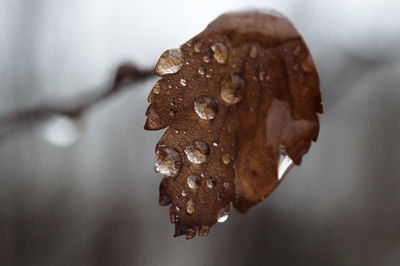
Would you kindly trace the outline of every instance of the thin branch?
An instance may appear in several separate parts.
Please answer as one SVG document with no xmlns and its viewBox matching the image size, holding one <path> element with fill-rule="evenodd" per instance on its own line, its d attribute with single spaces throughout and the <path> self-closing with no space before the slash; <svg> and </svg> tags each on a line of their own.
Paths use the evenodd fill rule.
<svg viewBox="0 0 400 266">
<path fill-rule="evenodd" d="M 19 110 L 2 115 L 0 115 L 0 142 L 15 134 L 30 128 L 54 116 L 59 115 L 66 116 L 73 119 L 76 119 L 82 116 L 85 112 L 98 103 L 118 93 L 129 86 L 135 85 L 137 83 L 147 79 L 152 76 L 152 71 L 149 69 L 139 69 L 135 64 L 124 64 L 119 66 L 115 74 L 114 79 L 111 85 L 103 90 L 93 92 L 88 95 L 79 95 L 77 102 L 51 103 L 44 103 L 30 108 Z"/>
</svg>

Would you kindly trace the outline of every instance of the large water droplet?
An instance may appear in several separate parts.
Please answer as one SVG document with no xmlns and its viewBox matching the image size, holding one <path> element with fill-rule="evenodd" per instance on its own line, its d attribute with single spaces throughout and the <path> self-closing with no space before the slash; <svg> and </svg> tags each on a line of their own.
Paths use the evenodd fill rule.
<svg viewBox="0 0 400 266">
<path fill-rule="evenodd" d="M 188 214 L 190 214 L 194 213 L 195 209 L 195 204 L 193 200 L 191 198 L 187 203 L 186 210 Z"/>
<path fill-rule="evenodd" d="M 181 168 L 182 165 L 181 158 L 178 151 L 176 149 L 163 145 L 159 145 L 156 152 L 155 171 L 165 175 L 168 176 L 176 176 L 179 172 Z"/>
<path fill-rule="evenodd" d="M 181 69 L 183 60 L 182 59 L 182 54 L 180 49 L 171 49 L 169 50 L 168 50 L 163 53 L 158 61 L 156 66 L 154 70 L 154 73 L 160 76 L 162 76 L 168 74 L 172 74 L 177 72 Z"/>
<path fill-rule="evenodd" d="M 222 100 L 228 104 L 235 104 L 241 101 L 243 97 L 245 92 L 244 89 L 244 82 L 242 78 L 239 76 L 234 74 L 229 76 L 222 80 L 220 86 L 221 86 L 220 93 Z"/>
<path fill-rule="evenodd" d="M 228 218 L 230 213 L 229 210 L 230 209 L 222 209 L 219 213 L 217 217 L 217 222 L 221 223 L 225 222 Z"/>
<path fill-rule="evenodd" d="M 278 180 L 281 180 L 289 171 L 292 167 L 293 167 L 294 163 L 287 154 L 285 149 L 286 148 L 282 147 L 280 149 L 280 159 L 278 169 Z"/>
<path fill-rule="evenodd" d="M 197 190 L 200 182 L 200 177 L 196 175 L 191 175 L 187 177 L 187 183 L 188 187 L 194 190 Z"/>
<path fill-rule="evenodd" d="M 204 95 L 195 99 L 194 104 L 194 109 L 195 111 L 201 119 L 208 120 L 215 118 L 216 115 L 218 111 L 218 106 L 216 102 L 213 97 Z"/>
<path fill-rule="evenodd" d="M 211 227 L 207 226 L 204 225 L 200 227 L 199 232 L 199 236 L 204 236 L 208 235 L 210 228 Z"/>
<path fill-rule="evenodd" d="M 211 50 L 212 49 L 214 53 L 214 57 L 217 62 L 221 64 L 225 64 L 228 58 L 228 50 L 224 44 L 220 43 L 215 43 L 215 44 L 211 46 Z"/>
<path fill-rule="evenodd" d="M 73 144 L 80 138 L 83 128 L 82 121 L 65 116 L 53 116 L 47 120 L 40 126 L 38 130 L 41 137 L 49 143 L 55 146 L 61 147 L 65 147 L 69 146 Z"/>
<path fill-rule="evenodd" d="M 197 141 L 196 141 L 192 144 L 185 147 L 184 151 L 189 161 L 196 164 L 200 164 L 205 162 L 208 158 L 210 151 L 208 145 L 204 142 L 199 140 Z"/>
<path fill-rule="evenodd" d="M 212 177 L 209 177 L 206 181 L 207 187 L 211 189 L 215 187 L 216 183 L 216 179 Z"/>
</svg>

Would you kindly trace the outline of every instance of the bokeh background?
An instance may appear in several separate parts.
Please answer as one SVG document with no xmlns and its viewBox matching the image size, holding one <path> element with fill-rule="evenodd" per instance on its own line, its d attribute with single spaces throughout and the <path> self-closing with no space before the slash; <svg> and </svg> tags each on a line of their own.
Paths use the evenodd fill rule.
<svg viewBox="0 0 400 266">
<path fill-rule="evenodd" d="M 244 216 L 233 211 L 226 222 L 213 227 L 208 237 L 187 241 L 182 237 L 174 239 L 168 208 L 158 206 L 158 187 L 161 176 L 153 172 L 154 147 L 162 132 L 147 132 L 143 130 L 147 97 L 156 77 L 95 106 L 79 124 L 60 118 L 0 141 L 0 265 L 335 265 L 400 265 L 400 1 L 342 0 L 331 1 L 309 0 L 264 0 L 141 1 L 121 0 L 0 0 L 0 114 L 49 100 L 64 100 L 100 88 L 110 81 L 114 68 L 122 62 L 133 61 L 145 67 L 151 67 L 165 49 L 179 46 L 205 28 L 208 23 L 223 12 L 246 8 L 275 8 L 287 15 L 304 37 L 313 55 L 320 75 L 325 111 L 321 118 L 321 129 L 319 139 L 304 158 L 302 166 L 294 168 L 268 199 L 254 207 Z"/>
</svg>

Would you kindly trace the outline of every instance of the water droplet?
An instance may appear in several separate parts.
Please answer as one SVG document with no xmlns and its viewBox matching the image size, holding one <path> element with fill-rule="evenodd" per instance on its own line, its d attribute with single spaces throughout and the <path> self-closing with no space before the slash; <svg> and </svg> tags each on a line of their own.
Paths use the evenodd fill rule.
<svg viewBox="0 0 400 266">
<path fill-rule="evenodd" d="M 188 214 L 193 214 L 195 210 L 195 204 L 193 200 L 191 198 L 187 203 L 186 210 Z"/>
<path fill-rule="evenodd" d="M 181 194 L 183 197 L 187 196 L 187 192 L 184 190 L 182 190 Z"/>
<path fill-rule="evenodd" d="M 204 225 L 200 227 L 199 232 L 199 236 L 207 236 L 209 232 L 210 228 L 211 227 L 207 226 Z"/>
<path fill-rule="evenodd" d="M 179 211 L 182 209 L 178 206 L 175 206 L 175 208 L 178 212 Z"/>
<path fill-rule="evenodd" d="M 224 195 L 222 193 L 218 193 L 217 198 L 218 201 L 222 201 L 220 200 L 224 199 Z"/>
<path fill-rule="evenodd" d="M 258 53 L 257 48 L 255 45 L 252 45 L 249 52 L 249 56 L 252 58 L 256 58 Z"/>
<path fill-rule="evenodd" d="M 224 155 L 223 153 L 222 159 L 223 163 L 227 165 L 228 164 L 231 162 L 230 155 L 226 153 Z"/>
<path fill-rule="evenodd" d="M 224 181 L 223 186 L 225 189 L 229 189 L 230 185 L 230 183 L 229 182 L 225 182 Z"/>
<path fill-rule="evenodd" d="M 206 55 L 203 56 L 203 60 L 205 63 L 209 63 L 210 61 L 210 57 Z"/>
<path fill-rule="evenodd" d="M 282 145 L 280 148 L 280 159 L 278 169 L 278 180 L 281 180 L 289 171 L 292 167 L 293 167 L 294 163 L 287 154 L 285 149 Z"/>
<path fill-rule="evenodd" d="M 199 176 L 195 175 L 191 175 L 187 177 L 187 183 L 188 187 L 194 190 L 197 190 L 200 182 L 200 180 Z"/>
<path fill-rule="evenodd" d="M 201 173 L 201 177 L 203 177 L 204 179 L 205 175 L 204 173 L 203 173 Z"/>
<path fill-rule="evenodd" d="M 210 74 L 206 74 L 206 78 L 211 78 L 211 75 Z"/>
<path fill-rule="evenodd" d="M 163 75 L 176 73 L 181 69 L 182 65 L 182 54 L 180 49 L 171 49 L 169 50 L 168 50 L 163 53 L 158 61 L 156 66 L 154 70 L 154 73 L 160 76 L 164 76 Z"/>
<path fill-rule="evenodd" d="M 174 213 L 170 213 L 170 219 L 171 223 L 176 223 L 180 220 L 178 218 L 180 217 L 178 215 Z"/>
<path fill-rule="evenodd" d="M 180 82 L 182 86 L 186 86 L 187 84 L 187 83 L 185 79 L 181 79 Z"/>
<path fill-rule="evenodd" d="M 220 43 L 215 43 L 215 44 L 211 46 L 211 50 L 212 49 L 214 53 L 214 57 L 217 62 L 221 64 L 225 64 L 228 58 L 228 50 L 224 44 Z"/>
<path fill-rule="evenodd" d="M 222 209 L 218 214 L 217 218 L 217 222 L 222 223 L 223 223 L 228 219 L 229 215 L 230 214 L 229 209 Z"/>
<path fill-rule="evenodd" d="M 49 143 L 55 146 L 62 147 L 67 147 L 75 143 L 80 137 L 83 130 L 83 126 L 82 121 L 78 119 L 74 119 L 66 116 L 53 116 L 47 120 L 39 127 L 38 132 L 41 137 Z"/>
<path fill-rule="evenodd" d="M 199 42 L 195 44 L 194 47 L 194 52 L 196 53 L 200 53 L 201 43 Z"/>
<path fill-rule="evenodd" d="M 215 178 L 211 177 L 209 177 L 206 181 L 207 187 L 211 189 L 215 187 L 216 183 L 216 182 Z"/>
<path fill-rule="evenodd" d="M 213 144 L 214 147 L 218 147 L 219 143 L 218 141 L 214 141 Z"/>
<path fill-rule="evenodd" d="M 221 98 L 228 104 L 235 104 L 241 101 L 243 97 L 245 92 L 244 89 L 244 82 L 242 78 L 240 76 L 233 74 L 222 80 L 221 85 L 221 91 L 220 89 Z"/>
<path fill-rule="evenodd" d="M 176 176 L 179 172 L 181 168 L 182 163 L 181 162 L 181 158 L 178 151 L 176 149 L 163 145 L 159 145 L 157 148 L 156 154 L 155 169 L 156 172 L 163 174 L 167 176 Z"/>
<path fill-rule="evenodd" d="M 207 120 L 214 119 L 218 111 L 218 106 L 216 102 L 213 97 L 204 95 L 195 99 L 194 104 L 194 109 L 198 116 L 202 119 Z"/>
<path fill-rule="evenodd" d="M 204 75 L 205 73 L 204 67 L 203 69 L 201 66 L 198 68 L 198 72 L 200 75 Z"/>
<path fill-rule="evenodd" d="M 205 142 L 199 140 L 197 141 L 196 141 L 192 144 L 185 147 L 184 151 L 189 161 L 195 164 L 200 164 L 205 162 L 208 158 L 210 152 L 209 148 Z"/>
</svg>

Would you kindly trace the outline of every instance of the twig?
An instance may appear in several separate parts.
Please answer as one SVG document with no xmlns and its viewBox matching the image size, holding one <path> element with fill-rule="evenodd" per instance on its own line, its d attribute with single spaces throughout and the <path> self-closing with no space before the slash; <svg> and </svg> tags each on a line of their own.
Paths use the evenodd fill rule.
<svg viewBox="0 0 400 266">
<path fill-rule="evenodd" d="M 2 115 L 0 115 L 0 142 L 15 134 L 30 128 L 54 116 L 59 115 L 65 116 L 74 119 L 81 117 L 88 109 L 100 102 L 116 94 L 129 86 L 133 85 L 152 76 L 152 71 L 149 69 L 139 69 L 135 64 L 124 64 L 119 66 L 115 74 L 112 84 L 107 88 L 99 92 L 97 91 L 79 98 L 78 102 L 68 103 L 45 103 L 29 108 L 16 111 Z"/>
</svg>

